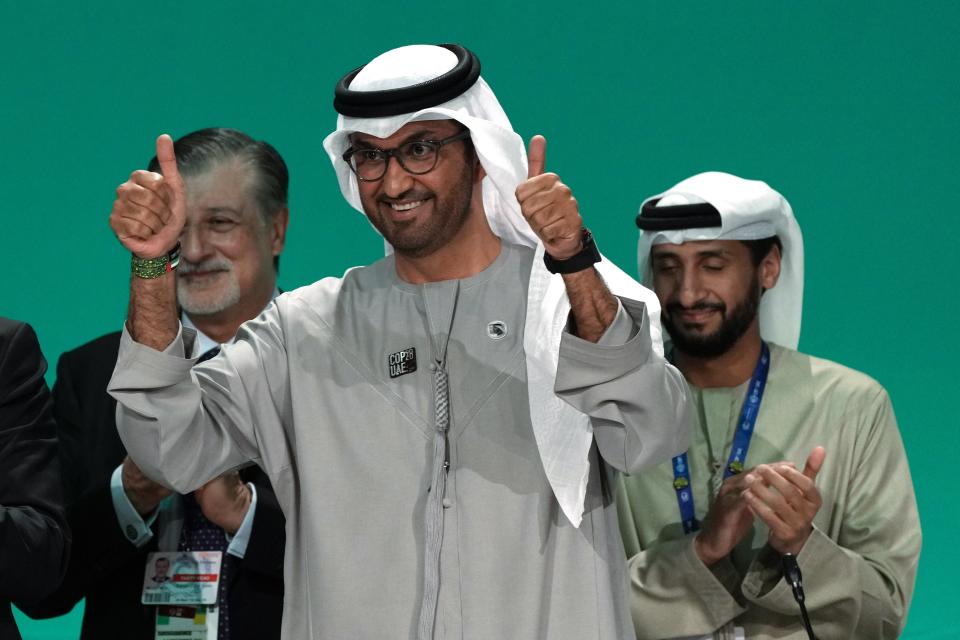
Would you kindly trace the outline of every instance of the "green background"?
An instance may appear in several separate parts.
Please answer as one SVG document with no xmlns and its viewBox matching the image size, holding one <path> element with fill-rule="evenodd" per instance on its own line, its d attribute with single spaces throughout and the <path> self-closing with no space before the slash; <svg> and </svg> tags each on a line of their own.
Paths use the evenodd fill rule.
<svg viewBox="0 0 960 640">
<path fill-rule="evenodd" d="M 635 213 L 642 199 L 698 171 L 718 169 L 769 182 L 792 202 L 806 239 L 806 292 L 801 349 L 870 373 L 890 390 L 909 454 L 926 538 L 906 638 L 954 638 L 960 631 L 953 619 L 958 593 L 951 580 L 958 555 L 953 540 L 959 516 L 950 492 L 960 437 L 946 401 L 959 390 L 952 366 L 957 359 L 956 200 L 960 91 L 960 2 L 778 2 L 670 3 L 434 4 L 407 2 L 283 3 L 1 3 L 0 17 L 0 214 L 2 218 L 0 313 L 33 323 L 52 367 L 61 352 L 120 326 L 125 315 L 128 258 L 106 226 L 115 187 L 152 155 L 154 137 L 163 131 L 178 136 L 203 126 L 232 126 L 274 143 L 291 166 L 291 226 L 280 282 L 287 290 L 379 257 L 382 244 L 360 215 L 344 204 L 320 142 L 334 124 L 332 89 L 339 76 L 389 47 L 419 42 L 461 41 L 480 55 L 486 77 L 523 137 L 542 132 L 550 142 L 547 165 L 571 185 L 604 252 L 629 271 L 635 272 Z M 36 624 L 20 618 L 25 638 L 73 638 L 79 618 L 78 610 L 66 619 Z"/>
</svg>

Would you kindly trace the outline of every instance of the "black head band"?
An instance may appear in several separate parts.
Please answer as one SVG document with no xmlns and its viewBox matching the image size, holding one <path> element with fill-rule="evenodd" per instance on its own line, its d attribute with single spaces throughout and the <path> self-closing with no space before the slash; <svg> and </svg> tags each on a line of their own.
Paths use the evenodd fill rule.
<svg viewBox="0 0 960 640">
<path fill-rule="evenodd" d="M 719 212 L 711 203 L 700 203 L 681 205 L 657 207 L 660 198 L 645 202 L 636 218 L 636 224 L 641 230 L 648 231 L 678 230 L 683 229 L 718 227 L 722 226 L 722 220 Z"/>
<path fill-rule="evenodd" d="M 441 44 L 440 46 L 456 54 L 458 60 L 453 69 L 433 79 L 410 86 L 376 91 L 351 91 L 349 87 L 354 78 L 365 67 L 360 67 L 345 75 L 338 83 L 335 90 L 334 108 L 340 114 L 353 117 L 383 117 L 410 113 L 440 104 L 460 95 L 473 86 L 480 74 L 480 61 L 472 52 L 462 46 L 454 44 Z"/>
</svg>

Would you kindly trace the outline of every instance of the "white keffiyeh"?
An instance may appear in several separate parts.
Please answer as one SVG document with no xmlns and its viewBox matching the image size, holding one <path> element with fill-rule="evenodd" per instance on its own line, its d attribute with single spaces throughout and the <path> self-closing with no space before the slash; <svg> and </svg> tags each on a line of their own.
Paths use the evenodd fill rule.
<svg viewBox="0 0 960 640">
<path fill-rule="evenodd" d="M 759 307 L 760 327 L 762 338 L 791 349 L 797 349 L 800 334 L 803 294 L 803 244 L 801 231 L 789 204 L 782 195 L 761 181 L 748 180 L 723 172 L 707 172 L 690 177 L 661 194 L 649 198 L 643 203 L 658 199 L 656 206 L 670 206 L 704 203 L 712 204 L 721 215 L 722 226 L 671 230 L 641 231 L 638 244 L 638 265 L 642 283 L 651 286 L 650 254 L 652 245 L 668 243 L 673 244 L 702 240 L 755 240 L 778 235 L 783 246 L 783 257 L 777 285 L 763 294 Z"/>
<path fill-rule="evenodd" d="M 527 162 L 524 141 L 513 129 L 507 116 L 482 76 L 468 91 L 440 105 L 397 116 L 370 118 L 339 116 L 336 130 L 324 139 L 324 147 L 336 171 L 342 193 L 351 206 L 362 212 L 357 180 L 341 156 L 349 145 L 349 134 L 357 132 L 385 139 L 410 122 L 422 120 L 454 119 L 470 130 L 471 140 L 486 174 L 482 184 L 484 209 L 493 233 L 510 243 L 532 247 L 536 249 L 529 285 L 524 344 L 527 366 L 530 417 L 546 476 L 565 515 L 575 527 L 581 522 L 589 472 L 589 452 L 593 437 L 588 417 L 562 401 L 554 394 L 560 340 L 570 309 L 561 275 L 549 274 L 543 263 L 543 246 L 522 215 L 514 191 L 527 177 Z M 350 90 L 371 91 L 406 87 L 435 78 L 456 66 L 457 56 L 445 48 L 429 45 L 413 45 L 386 52 L 367 64 L 350 83 Z M 662 354 L 658 302 L 655 296 L 606 259 L 596 266 L 612 293 L 645 303 L 654 347 Z"/>
</svg>

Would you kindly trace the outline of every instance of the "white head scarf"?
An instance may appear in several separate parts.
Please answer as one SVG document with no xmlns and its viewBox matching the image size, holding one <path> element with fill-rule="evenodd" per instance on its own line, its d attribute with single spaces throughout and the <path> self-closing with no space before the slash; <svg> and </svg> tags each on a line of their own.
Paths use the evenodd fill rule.
<svg viewBox="0 0 960 640">
<path fill-rule="evenodd" d="M 588 417 L 563 402 L 553 391 L 557 372 L 560 338 L 570 310 L 562 278 L 547 271 L 543 262 L 543 246 L 522 215 L 514 190 L 527 178 L 527 160 L 524 142 L 515 131 L 488 84 L 481 78 L 464 93 L 444 103 L 407 114 L 373 118 L 339 116 L 336 130 L 325 138 L 323 145 L 334 167 L 345 199 L 358 211 L 363 212 L 356 178 L 342 158 L 351 133 L 358 132 L 385 139 L 411 121 L 454 119 L 470 130 L 471 140 L 486 174 L 482 184 L 484 209 L 492 231 L 506 242 L 536 248 L 528 289 L 524 344 L 526 358 L 531 422 L 545 473 L 563 512 L 575 527 L 581 523 L 589 471 L 589 453 L 593 436 Z M 350 90 L 367 91 L 401 88 L 428 81 L 452 69 L 458 61 L 456 55 L 443 47 L 428 45 L 412 45 L 388 51 L 367 64 L 350 83 Z M 647 304 L 653 343 L 662 355 L 658 302 L 655 296 L 606 259 L 596 265 L 611 291 Z"/>
<path fill-rule="evenodd" d="M 782 195 L 761 181 L 748 180 L 723 172 L 707 172 L 690 177 L 661 194 L 647 199 L 644 203 L 659 199 L 655 206 L 672 206 L 688 204 L 709 203 L 719 212 L 722 226 L 672 230 L 640 231 L 638 246 L 638 265 L 643 284 L 651 286 L 650 254 L 652 245 L 665 243 L 676 244 L 700 240 L 755 240 L 778 235 L 783 246 L 783 257 L 780 276 L 776 286 L 764 293 L 759 308 L 761 334 L 765 340 L 796 350 L 800 334 L 803 293 L 803 243 L 800 229 L 789 204 Z"/>
</svg>

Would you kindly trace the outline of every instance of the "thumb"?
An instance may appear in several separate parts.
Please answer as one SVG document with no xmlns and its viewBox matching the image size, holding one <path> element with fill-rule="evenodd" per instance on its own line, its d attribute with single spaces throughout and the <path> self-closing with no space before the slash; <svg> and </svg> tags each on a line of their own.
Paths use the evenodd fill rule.
<svg viewBox="0 0 960 640">
<path fill-rule="evenodd" d="M 173 140 L 168 134 L 162 134 L 157 138 L 156 145 L 158 163 L 164 178 L 164 183 L 168 186 L 172 196 L 170 206 L 174 222 L 182 225 L 185 218 L 185 202 L 183 181 L 177 164 Z"/>
<path fill-rule="evenodd" d="M 158 162 L 162 173 L 166 181 L 171 183 L 171 186 L 182 182 L 177 165 L 173 142 L 171 137 L 167 134 L 162 134 L 157 138 L 156 145 L 156 153 Z"/>
<path fill-rule="evenodd" d="M 531 140 L 528 149 L 528 179 L 543 174 L 545 166 L 545 159 L 546 141 L 544 137 L 540 135 L 535 135 Z"/>
<path fill-rule="evenodd" d="M 813 449 L 806 462 L 803 472 L 804 475 L 813 480 L 819 472 L 825 459 L 826 455 L 825 449 L 819 445 Z"/>
</svg>

